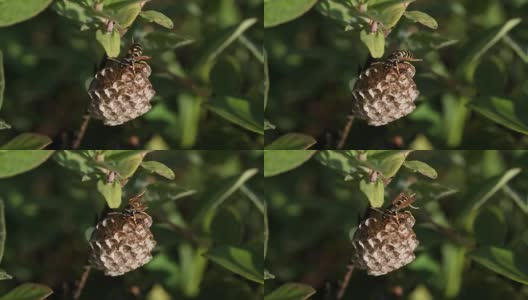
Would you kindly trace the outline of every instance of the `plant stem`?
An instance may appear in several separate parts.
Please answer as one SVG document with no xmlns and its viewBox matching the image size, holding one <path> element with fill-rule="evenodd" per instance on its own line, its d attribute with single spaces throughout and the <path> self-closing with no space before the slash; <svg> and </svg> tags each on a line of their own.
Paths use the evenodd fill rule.
<svg viewBox="0 0 528 300">
<path fill-rule="evenodd" d="M 354 268 L 354 266 L 352 265 L 348 265 L 347 268 L 347 272 L 344 277 L 341 283 L 336 299 L 339 300 L 343 299 L 344 296 L 347 288 L 349 284 Z"/>
<path fill-rule="evenodd" d="M 341 133 L 340 139 L 337 145 L 337 150 L 339 150 L 343 149 L 351 129 L 353 122 L 354 118 L 352 115 L 348 115 L 347 118 L 347 122 L 344 127 Z"/>
<path fill-rule="evenodd" d="M 87 265 L 83 268 L 85 268 L 84 272 L 83 272 L 79 281 L 79 283 L 74 293 L 73 298 L 75 300 L 79 299 L 85 286 L 91 270 L 91 266 L 89 265 Z"/>
<path fill-rule="evenodd" d="M 89 114 L 86 114 L 83 116 L 83 120 L 79 129 L 77 136 L 72 145 L 73 150 L 74 149 L 78 149 L 85 135 L 87 127 L 91 118 Z"/>
</svg>

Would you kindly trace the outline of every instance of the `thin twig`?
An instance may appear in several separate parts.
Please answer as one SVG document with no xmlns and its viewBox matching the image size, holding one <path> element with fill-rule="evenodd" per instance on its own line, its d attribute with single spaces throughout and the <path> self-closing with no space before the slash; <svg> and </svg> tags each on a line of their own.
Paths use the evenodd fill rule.
<svg viewBox="0 0 528 300">
<path fill-rule="evenodd" d="M 343 149 L 344 146 L 349 135 L 354 119 L 355 118 L 351 115 L 348 115 L 347 118 L 347 122 L 344 127 L 341 133 L 340 139 L 337 145 L 337 150 L 339 150 Z"/>
<path fill-rule="evenodd" d="M 73 149 L 78 149 L 85 135 L 87 127 L 91 118 L 89 114 L 85 114 L 83 117 L 83 120 L 79 129 L 79 131 L 75 140 L 72 146 Z"/>
<path fill-rule="evenodd" d="M 339 300 L 343 299 L 344 296 L 347 288 L 349 284 L 354 268 L 354 266 L 352 265 L 348 265 L 347 268 L 347 272 L 344 277 L 342 282 L 341 283 L 338 294 L 336 299 Z"/>
<path fill-rule="evenodd" d="M 85 286 L 91 270 L 91 266 L 90 265 L 86 265 L 85 268 L 85 270 L 81 276 L 81 278 L 79 281 L 79 283 L 74 293 L 73 298 L 75 300 L 79 299 Z"/>
</svg>

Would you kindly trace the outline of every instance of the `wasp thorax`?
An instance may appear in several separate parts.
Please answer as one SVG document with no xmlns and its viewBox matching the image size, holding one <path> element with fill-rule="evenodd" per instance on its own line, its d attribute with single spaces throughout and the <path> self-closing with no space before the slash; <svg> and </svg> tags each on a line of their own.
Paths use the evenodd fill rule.
<svg viewBox="0 0 528 300">
<path fill-rule="evenodd" d="M 110 213 L 97 224 L 89 243 L 89 260 L 91 265 L 97 269 L 104 271 L 105 275 L 112 276 L 116 276 L 121 275 L 140 267 L 149 262 L 152 258 L 151 252 L 156 244 L 154 237 L 150 230 L 152 223 L 152 218 L 145 212 L 146 207 L 141 204 L 139 199 L 135 199 L 127 207 L 124 212 L 114 212 Z"/>
<path fill-rule="evenodd" d="M 419 92 L 413 79 L 416 72 L 415 67 L 408 61 L 414 61 L 410 52 L 406 51 L 399 51 L 389 56 L 384 62 L 377 62 L 372 64 L 360 74 L 352 93 L 354 100 L 352 106 L 352 113 L 356 117 L 367 121 L 369 125 L 376 126 L 381 126 L 396 120 L 412 112 L 415 108 L 414 102 L 418 96 Z"/>
<path fill-rule="evenodd" d="M 97 119 L 101 119 L 105 125 L 113 126 L 122 124 L 138 117 L 151 110 L 150 100 L 156 94 L 149 79 L 151 72 L 151 68 L 144 60 L 149 57 L 142 56 L 142 49 L 138 44 L 134 44 L 129 50 L 127 55 L 117 63 L 113 63 L 109 66 L 104 68 L 97 73 L 91 83 L 88 92 L 91 99 L 89 110 L 91 116 Z"/>
<path fill-rule="evenodd" d="M 352 264 L 359 269 L 365 269 L 369 275 L 379 276 L 396 270 L 412 262 L 415 258 L 414 251 L 419 243 L 413 228 L 415 220 L 410 212 L 395 212 L 372 216 L 361 222 L 358 229 L 355 233 L 352 242 L 353 247 Z"/>
</svg>

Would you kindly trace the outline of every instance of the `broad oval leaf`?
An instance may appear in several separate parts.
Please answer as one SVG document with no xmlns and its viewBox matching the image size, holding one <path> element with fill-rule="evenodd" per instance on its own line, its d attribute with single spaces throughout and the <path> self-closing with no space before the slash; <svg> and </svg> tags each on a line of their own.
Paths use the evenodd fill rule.
<svg viewBox="0 0 528 300">
<path fill-rule="evenodd" d="M 105 152 L 107 153 L 105 160 L 105 166 L 107 166 L 112 170 L 116 172 L 123 178 L 128 178 L 132 176 L 140 165 L 144 157 L 148 152 L 143 150 L 113 150 Z"/>
<path fill-rule="evenodd" d="M 286 1 L 282 0 L 264 0 L 264 28 L 271 27 L 290 21 L 299 17 L 311 9 L 317 2 L 317 0 L 290 0 Z"/>
<path fill-rule="evenodd" d="M 115 21 L 123 28 L 126 28 L 132 25 L 135 20 L 141 11 L 142 5 L 138 2 L 145 2 L 138 0 L 133 0 L 129 1 L 121 1 L 117 3 L 113 3 L 104 7 L 104 12 L 108 13 L 112 18 Z"/>
<path fill-rule="evenodd" d="M 156 161 L 144 161 L 141 163 L 141 167 L 151 172 L 156 173 L 166 178 L 170 179 L 174 179 L 175 175 L 173 171 L 168 167 L 164 164 Z"/>
<path fill-rule="evenodd" d="M 14 176 L 25 172 L 35 168 L 46 161 L 54 152 L 51 150 L 4 150 L 0 152 L 0 178 L 4 178 Z"/>
<path fill-rule="evenodd" d="M 113 181 L 112 183 L 108 183 L 100 179 L 97 183 L 97 189 L 105 199 L 107 203 L 110 208 L 118 208 L 121 204 L 122 188 L 118 180 Z"/>
<path fill-rule="evenodd" d="M 260 284 L 264 284 L 263 274 L 264 272 L 262 255 L 258 255 L 246 249 L 229 246 L 221 246 L 210 249 L 205 255 L 209 259 L 232 272 L 242 276 L 245 278 Z"/>
<path fill-rule="evenodd" d="M 225 119 L 248 130 L 262 135 L 264 134 L 263 123 L 263 117 L 262 108 L 252 104 L 250 100 L 232 97 L 218 97 L 209 101 L 206 106 L 210 110 Z"/>
<path fill-rule="evenodd" d="M 423 25 L 433 29 L 437 29 L 438 28 L 438 24 L 434 18 L 427 14 L 423 12 L 419 11 L 408 11 L 404 13 L 405 17 L 415 22 L 419 22 Z"/>
<path fill-rule="evenodd" d="M 375 182 L 368 182 L 367 180 L 363 179 L 360 181 L 359 186 L 360 191 L 364 194 L 370 203 L 371 207 L 377 208 L 382 206 L 384 202 L 384 184 L 378 177 Z"/>
<path fill-rule="evenodd" d="M 31 18 L 35 16 L 44 10 L 53 0 L 26 0 L 22 1 L 18 0 L 0 0 L 0 27 L 4 27 L 18 23 L 26 20 Z"/>
<path fill-rule="evenodd" d="M 386 178 L 394 177 L 404 162 L 406 158 L 411 151 L 407 150 L 369 150 L 368 155 L 367 164 L 370 164 L 372 169 L 382 173 Z"/>
<path fill-rule="evenodd" d="M 282 136 L 277 139 L 270 144 L 264 149 L 269 150 L 303 150 L 307 149 L 316 143 L 316 140 L 312 137 L 308 135 L 299 133 L 289 133 Z"/>
<path fill-rule="evenodd" d="M 438 175 L 435 169 L 423 162 L 419 161 L 405 161 L 403 165 L 405 167 L 413 171 L 413 172 L 417 172 L 423 175 L 433 179 L 436 179 Z"/>
<path fill-rule="evenodd" d="M 468 107 L 476 111 L 491 120 L 510 129 L 523 134 L 528 135 L 528 114 L 525 113 L 527 106 L 523 103 L 518 103 L 510 99 L 495 97 L 483 97 L 469 103 Z"/>
<path fill-rule="evenodd" d="M 362 42 L 366 45 L 370 53 L 373 58 L 380 58 L 383 56 L 384 52 L 384 48 L 385 40 L 384 36 L 381 32 L 377 31 L 376 33 L 369 32 L 368 34 L 366 30 L 362 30 L 360 33 L 360 38 Z"/>
<path fill-rule="evenodd" d="M 0 150 L 37 150 L 42 149 L 52 143 L 52 140 L 48 137 L 44 135 L 33 133 L 24 133 L 17 136 L 4 145 L 0 146 Z"/>
<path fill-rule="evenodd" d="M 264 155 L 264 177 L 269 177 L 283 173 L 289 171 L 298 167 L 311 158 L 316 152 L 315 150 L 265 150 Z"/>
<path fill-rule="evenodd" d="M 53 293 L 53 290 L 46 286 L 41 284 L 29 283 L 25 283 L 20 285 L 5 295 L 0 298 L 0 300 L 41 300 L 46 298 Z"/>
<path fill-rule="evenodd" d="M 373 4 L 369 7 L 367 13 L 373 15 L 374 19 L 378 20 L 387 28 L 391 28 L 395 26 L 398 22 L 404 13 L 406 9 L 408 4 L 415 0 L 409 0 L 407 1 L 403 0 L 401 1 L 387 1 L 379 3 Z"/>
<path fill-rule="evenodd" d="M 120 50 L 120 36 L 116 29 L 114 29 L 111 33 L 105 32 L 104 32 L 100 29 L 99 28 L 96 32 L 96 37 L 97 41 L 101 44 L 105 51 L 108 57 L 115 57 L 119 56 Z"/>
<path fill-rule="evenodd" d="M 483 247 L 472 252 L 470 256 L 474 261 L 491 270 L 510 279 L 526 285 L 528 285 L 528 261 L 519 257 L 510 250 L 496 247 Z"/>
<path fill-rule="evenodd" d="M 356 171 L 362 164 L 356 159 L 358 153 L 354 150 L 335 151 L 331 150 L 327 150 L 325 151 L 320 151 L 315 158 L 323 165 L 339 172 L 343 175 L 347 175 L 352 173 Z"/>
<path fill-rule="evenodd" d="M 305 300 L 316 293 L 315 289 L 308 285 L 299 283 L 286 283 L 280 287 L 264 297 L 264 300 Z"/>
<path fill-rule="evenodd" d="M 150 22 L 153 22 L 158 24 L 164 27 L 169 29 L 173 29 L 174 25 L 171 19 L 162 13 L 157 11 L 151 10 L 147 10 L 149 11 L 141 11 L 140 16 Z"/>
</svg>

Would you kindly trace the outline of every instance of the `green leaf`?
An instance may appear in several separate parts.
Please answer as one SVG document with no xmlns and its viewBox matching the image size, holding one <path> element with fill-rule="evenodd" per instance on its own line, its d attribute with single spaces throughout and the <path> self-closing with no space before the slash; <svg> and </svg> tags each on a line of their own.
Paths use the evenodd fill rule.
<svg viewBox="0 0 528 300">
<path fill-rule="evenodd" d="M 158 24 L 164 27 L 169 29 L 173 29 L 174 25 L 171 19 L 162 13 L 157 11 L 151 10 L 147 11 L 141 11 L 140 16 L 150 22 L 153 22 Z"/>
<path fill-rule="evenodd" d="M 437 29 L 438 28 L 438 24 L 434 18 L 423 12 L 419 11 L 408 11 L 404 13 L 405 17 L 415 22 L 419 22 L 423 25 L 433 29 Z"/>
<path fill-rule="evenodd" d="M 14 278 L 4 270 L 2 269 L 0 269 L 0 280 L 8 280 Z"/>
<path fill-rule="evenodd" d="M 5 216 L 4 203 L 3 199 L 0 199 L 0 262 L 1 262 L 3 258 L 5 245 L 6 237 L 6 233 Z"/>
<path fill-rule="evenodd" d="M 465 216 L 469 212 L 477 210 L 490 198 L 513 178 L 521 172 L 521 168 L 512 168 L 500 175 L 492 177 L 477 185 L 473 186 L 469 189 L 467 193 L 464 197 L 465 201 L 464 200 L 465 209 L 461 210 L 460 213 L 461 216 Z"/>
<path fill-rule="evenodd" d="M 368 9 L 368 14 L 373 16 L 377 20 L 381 21 L 385 28 L 391 28 L 395 26 L 398 22 L 404 13 L 406 9 L 408 4 L 415 0 L 403 0 L 401 1 L 387 1 L 371 5 Z"/>
<path fill-rule="evenodd" d="M 232 97 L 218 97 L 209 101 L 206 105 L 208 109 L 225 119 L 246 129 L 259 134 L 264 135 L 262 108 L 256 109 L 249 100 Z"/>
<path fill-rule="evenodd" d="M 82 4 L 75 0 L 57 0 L 59 1 L 54 1 L 51 7 L 56 13 L 68 19 L 72 20 L 81 24 L 88 24 L 94 22 L 94 18 L 97 16 L 96 13 L 85 4 Z"/>
<path fill-rule="evenodd" d="M 0 0 L 0 27 L 4 27 L 12 25 L 26 20 L 31 18 L 35 16 L 44 10 L 53 0 L 26 0 L 22 1 L 4 0 Z"/>
<path fill-rule="evenodd" d="M 142 44 L 146 50 L 153 51 L 164 51 L 168 49 L 175 49 L 189 45 L 195 42 L 194 40 L 184 37 L 183 37 L 176 33 L 172 32 L 153 31 L 146 34 L 142 40 Z"/>
<path fill-rule="evenodd" d="M 263 216 L 264 220 L 264 235 L 263 240 L 264 238 L 263 245 L 264 246 L 263 255 L 264 259 L 266 259 L 268 250 L 269 239 L 270 235 L 269 230 L 269 224 L 268 213 L 267 202 L 264 202 Z"/>
<path fill-rule="evenodd" d="M 0 150 L 37 150 L 42 149 L 49 145 L 53 141 L 46 136 L 40 134 L 32 133 L 24 133 L 17 136 L 4 145 L 0 146 Z"/>
<path fill-rule="evenodd" d="M 469 101 L 469 98 L 461 96 L 460 97 L 456 97 L 452 94 L 449 93 L 442 96 L 443 112 L 444 118 L 445 134 L 446 142 L 449 147 L 455 147 L 459 146 L 462 140 L 464 129 L 468 115 L 468 110 L 466 106 Z"/>
<path fill-rule="evenodd" d="M 423 175 L 433 179 L 436 179 L 438 175 L 435 169 L 423 162 L 419 161 L 405 161 L 403 165 L 405 167 L 413 171 L 413 172 L 417 172 Z"/>
<path fill-rule="evenodd" d="M 107 203 L 110 208 L 118 208 L 121 204 L 122 198 L 121 200 L 122 194 L 122 188 L 118 180 L 113 181 L 112 183 L 108 183 L 103 180 L 99 180 L 97 183 L 97 189 L 105 199 Z"/>
<path fill-rule="evenodd" d="M 179 116 L 180 128 L 182 128 L 180 144 L 181 144 L 182 148 L 190 148 L 195 144 L 198 133 L 198 128 L 200 121 L 201 104 L 202 102 L 201 98 L 186 93 L 182 93 L 178 99 Z"/>
<path fill-rule="evenodd" d="M 475 220 L 473 226 L 473 230 L 475 234 L 476 239 L 479 245 L 502 245 L 505 239 L 507 231 L 507 226 L 505 222 L 504 214 L 501 210 L 496 207 L 491 207 L 482 210 L 478 215 Z"/>
<path fill-rule="evenodd" d="M 316 143 L 316 140 L 312 137 L 308 135 L 299 133 L 289 133 L 282 136 L 277 139 L 270 144 L 264 149 L 269 150 L 303 150 L 307 149 Z"/>
<path fill-rule="evenodd" d="M 144 157 L 148 151 L 138 150 L 112 150 L 106 152 L 107 154 L 105 159 L 106 165 L 110 167 L 114 171 L 118 173 L 121 177 L 125 179 L 131 177 L 135 172 L 142 162 Z"/>
<path fill-rule="evenodd" d="M 305 300 L 316 293 L 315 289 L 308 285 L 299 283 L 286 283 L 280 287 L 264 297 L 264 300 Z"/>
<path fill-rule="evenodd" d="M 323 15 L 335 20 L 339 22 L 344 26 L 357 22 L 359 18 L 365 16 L 357 10 L 353 5 L 344 3 L 339 0 L 322 0 L 317 3 L 315 9 Z"/>
<path fill-rule="evenodd" d="M 118 56 L 119 56 L 120 50 L 120 36 L 117 30 L 115 28 L 111 33 L 105 32 L 104 32 L 100 29 L 99 28 L 96 32 L 96 37 L 97 41 L 101 44 L 105 51 L 108 57 L 114 58 Z"/>
<path fill-rule="evenodd" d="M 404 163 L 406 158 L 411 151 L 407 150 L 368 150 L 368 156 L 367 165 L 370 165 L 371 168 L 383 174 L 387 178 L 395 176 L 400 168 Z"/>
<path fill-rule="evenodd" d="M 104 11 L 108 13 L 112 18 L 115 21 L 123 28 L 130 27 L 137 17 L 141 11 L 141 6 L 139 2 L 145 2 L 138 0 L 134 0 L 130 1 L 123 1 L 109 5 L 105 6 Z"/>
<path fill-rule="evenodd" d="M 251 18 L 243 21 L 236 25 L 227 28 L 223 30 L 210 40 L 203 47 L 201 52 L 198 56 L 196 67 L 200 67 L 209 62 L 213 60 L 247 30 L 251 27 L 257 22 L 257 18 Z"/>
<path fill-rule="evenodd" d="M 74 151 L 64 150 L 62 151 L 57 151 L 53 157 L 54 160 L 61 166 L 65 168 L 78 173 L 82 176 L 97 172 L 97 166 L 93 159 L 88 151 Z"/>
<path fill-rule="evenodd" d="M 316 152 L 315 150 L 264 150 L 264 177 L 269 177 L 273 176 L 289 171 L 298 167 L 304 163 L 312 157 Z"/>
<path fill-rule="evenodd" d="M 20 285 L 5 295 L 0 298 L 0 300 L 41 300 L 46 298 L 54 292 L 47 286 L 41 284 L 29 283 L 25 283 Z"/>
<path fill-rule="evenodd" d="M 516 41 L 508 35 L 506 35 L 503 37 L 503 41 L 522 59 L 525 64 L 528 64 L 528 54 L 517 41 Z"/>
<path fill-rule="evenodd" d="M 0 48 L 0 109 L 2 108 L 4 95 L 5 87 L 5 79 L 3 63 L 3 53 Z M 7 124 L 6 123 L 2 121 L 3 124 Z"/>
<path fill-rule="evenodd" d="M 455 297 L 459 293 L 462 281 L 462 274 L 464 269 L 464 265 L 466 253 L 466 249 L 450 244 L 443 244 L 442 250 L 443 262 L 442 266 L 444 270 L 445 286 L 444 294 L 446 298 L 450 299 Z"/>
<path fill-rule="evenodd" d="M 243 276 L 245 278 L 260 284 L 264 284 L 263 273 L 264 272 L 262 255 L 257 255 L 248 250 L 241 248 L 229 246 L 219 246 L 212 249 L 205 254 L 205 256 L 214 262 L 236 274 Z"/>
<path fill-rule="evenodd" d="M 474 72 L 479 60 L 485 52 L 486 52 L 510 31 L 521 22 L 521 18 L 515 18 L 509 20 L 502 25 L 496 26 L 484 32 L 480 35 L 467 42 L 468 47 L 465 48 L 462 54 L 462 59 L 457 68 L 457 74 L 464 75 L 467 80 L 472 80 Z"/>
<path fill-rule="evenodd" d="M 195 218 L 193 223 L 196 225 L 200 223 L 207 233 L 210 229 L 210 225 L 220 205 L 235 192 L 245 183 L 255 175 L 258 173 L 258 169 L 248 169 L 238 176 L 229 179 L 216 190 L 213 191 L 211 196 L 208 196 L 206 201 L 203 206 L 197 214 Z"/>
<path fill-rule="evenodd" d="M 152 173 L 156 173 L 166 178 L 170 179 L 174 179 L 175 175 L 173 171 L 168 167 L 164 164 L 156 161 L 143 161 L 140 166 Z"/>
<path fill-rule="evenodd" d="M 264 64 L 264 111 L 266 110 L 269 96 L 270 86 L 269 67 L 268 54 L 265 48 L 263 50 L 263 57 L 264 61 L 263 66 Z"/>
<path fill-rule="evenodd" d="M 264 27 L 266 28 L 275 26 L 290 21 L 299 17 L 311 9 L 317 2 L 317 0 L 290 0 L 286 1 L 282 0 L 264 0 Z"/>
<path fill-rule="evenodd" d="M 377 208 L 382 206 L 384 202 L 384 185 L 382 181 L 378 178 L 375 182 L 370 182 L 364 179 L 360 180 L 359 187 L 360 191 L 364 194 L 370 203 L 371 206 Z"/>
<path fill-rule="evenodd" d="M 343 175 L 346 175 L 354 173 L 361 166 L 360 162 L 356 159 L 357 153 L 355 150 L 347 150 L 339 151 L 327 150 L 325 151 L 320 151 L 315 158 L 323 165 L 339 172 Z"/>
<path fill-rule="evenodd" d="M 32 150 L 8 150 L 6 151 L 0 151 L 0 178 L 4 178 L 14 176 L 25 172 L 35 168 L 46 161 L 54 152 L 50 150 L 30 151 Z"/>
<path fill-rule="evenodd" d="M 491 270 L 510 279 L 523 284 L 528 285 L 528 265 L 527 260 L 507 249 L 495 247 L 482 247 L 472 252 L 470 256 L 474 261 Z"/>
<path fill-rule="evenodd" d="M 517 103 L 510 99 L 495 97 L 481 97 L 474 101 L 473 101 L 468 104 L 469 108 L 473 109 L 487 118 L 509 129 L 523 134 L 528 135 L 528 116 L 525 112 L 527 107 L 522 103 Z"/>
<path fill-rule="evenodd" d="M 375 33 L 367 32 L 366 30 L 362 30 L 360 33 L 360 38 L 362 42 L 366 45 L 370 53 L 373 58 L 380 58 L 383 56 L 384 52 L 384 47 L 385 39 L 383 33 L 382 33 L 378 31 Z"/>
</svg>

